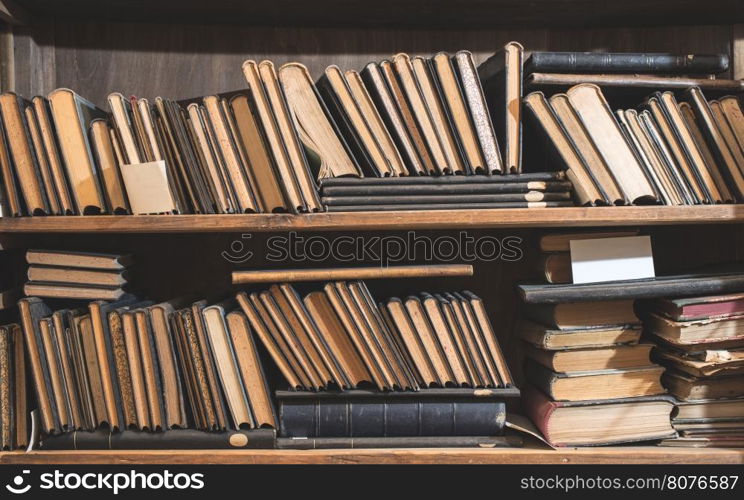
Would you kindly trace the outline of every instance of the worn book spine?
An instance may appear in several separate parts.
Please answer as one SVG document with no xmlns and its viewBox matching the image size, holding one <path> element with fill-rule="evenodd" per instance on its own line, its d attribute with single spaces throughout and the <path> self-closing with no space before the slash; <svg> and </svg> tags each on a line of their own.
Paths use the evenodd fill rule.
<svg viewBox="0 0 744 500">
<path fill-rule="evenodd" d="M 444 264 L 442 265 L 425 265 L 378 267 L 333 268 L 311 269 L 262 270 L 244 271 L 233 271 L 232 276 L 232 284 L 255 283 L 276 283 L 306 281 L 326 281 L 345 280 L 407 278 L 420 277 L 473 276 L 473 265 L 463 264 Z"/>
<path fill-rule="evenodd" d="M 381 195 L 367 196 L 321 196 L 322 203 L 328 206 L 392 205 L 443 204 L 461 204 L 465 205 L 476 203 L 525 202 L 556 201 L 571 201 L 571 192 L 555 192 L 545 193 L 538 191 L 530 191 L 525 193 L 512 193 L 469 195 L 421 195 L 406 197 Z"/>
<path fill-rule="evenodd" d="M 472 175 L 466 176 L 430 176 L 416 177 L 412 176 L 392 177 L 365 177 L 361 178 L 343 177 L 322 179 L 321 187 L 348 186 L 373 186 L 382 185 L 386 186 L 399 185 L 444 185 L 463 184 L 518 183 L 538 181 L 565 181 L 565 173 L 560 171 L 552 172 L 534 172 L 501 176 Z"/>
<path fill-rule="evenodd" d="M 655 89 L 659 88 L 674 89 L 685 89 L 696 86 L 706 90 L 711 90 L 731 92 L 739 92 L 744 90 L 744 81 L 739 80 L 679 77 L 674 77 L 640 74 L 627 75 L 619 74 L 597 74 L 541 73 L 535 72 L 525 78 L 525 83 L 528 88 L 547 86 L 558 86 L 564 88 L 584 83 L 593 84 L 603 87 L 621 87 Z"/>
<path fill-rule="evenodd" d="M 505 420 L 505 403 L 498 400 L 470 400 L 460 401 L 448 399 L 422 401 L 414 397 L 410 399 L 400 398 L 377 400 L 346 400 L 342 397 L 335 399 L 323 399 L 300 401 L 280 400 L 279 405 L 280 435 L 287 437 L 304 437 L 313 438 L 336 437 L 408 437 L 431 436 L 497 436 L 502 434 Z"/>
<path fill-rule="evenodd" d="M 531 209 L 562 207 L 571 207 L 577 205 L 572 201 L 537 201 L 533 202 L 523 201 L 517 202 L 472 203 L 466 204 L 459 203 L 437 204 L 414 204 L 410 205 L 398 204 L 372 205 L 351 205 L 341 206 L 331 205 L 326 207 L 329 212 L 352 212 L 381 211 L 422 210 L 448 210 L 471 209 L 493 209 L 516 208 L 533 208 Z"/>
<path fill-rule="evenodd" d="M 525 193 L 531 191 L 560 192 L 571 191 L 573 186 L 569 181 L 530 181 L 515 183 L 486 183 L 442 185 L 435 184 L 431 185 L 403 185 L 337 186 L 322 187 L 321 196 L 361 196 L 394 195 L 406 196 L 427 194 L 431 195 L 438 194 L 446 195 L 461 194 L 488 194 L 511 193 Z"/>
<path fill-rule="evenodd" d="M 523 439 L 519 436 L 495 436 L 491 437 L 471 436 L 421 436 L 417 437 L 360 437 L 322 438 L 277 438 L 277 449 L 307 450 L 312 449 L 371 449 L 394 448 L 489 448 L 523 447 Z"/>
<path fill-rule="evenodd" d="M 588 73 L 629 73 L 636 74 L 641 73 L 682 74 L 686 75 L 697 74 L 702 75 L 723 73 L 729 69 L 729 57 L 725 54 L 692 54 L 682 55 L 658 53 L 612 53 L 590 52 L 533 52 L 525 64 L 525 72 Z"/>
<path fill-rule="evenodd" d="M 128 450 L 135 449 L 139 450 L 210 449 L 275 449 L 276 431 L 272 429 L 262 429 L 216 432 L 208 432 L 189 429 L 175 429 L 162 432 L 144 432 L 131 430 L 113 433 L 107 430 L 99 430 L 92 432 L 77 431 L 54 436 L 43 436 L 40 445 L 40 450 Z"/>
</svg>

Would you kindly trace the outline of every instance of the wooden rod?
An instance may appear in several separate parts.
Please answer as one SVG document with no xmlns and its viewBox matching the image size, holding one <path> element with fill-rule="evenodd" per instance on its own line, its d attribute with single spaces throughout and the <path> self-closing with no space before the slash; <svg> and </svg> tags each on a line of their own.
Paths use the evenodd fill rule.
<svg viewBox="0 0 744 500">
<path fill-rule="evenodd" d="M 244 271 L 233 271 L 232 276 L 232 284 L 291 282 L 312 281 L 327 281 L 373 279 L 406 278 L 435 277 L 473 276 L 473 265 L 448 264 L 446 265 L 419 265 L 384 267 L 329 268 L 317 269 L 256 270 Z"/>
</svg>

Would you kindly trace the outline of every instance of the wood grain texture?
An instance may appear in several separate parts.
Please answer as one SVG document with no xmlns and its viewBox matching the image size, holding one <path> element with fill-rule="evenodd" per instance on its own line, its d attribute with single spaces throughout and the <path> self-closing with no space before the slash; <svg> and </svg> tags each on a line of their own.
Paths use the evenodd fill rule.
<svg viewBox="0 0 744 500">
<path fill-rule="evenodd" d="M 643 446 L 549 450 L 545 448 L 484 449 L 409 449 L 359 450 L 244 450 L 210 451 L 206 450 L 190 451 L 185 450 L 169 451 L 114 451 L 6 452 L 0 454 L 0 464 L 32 465 L 68 464 L 72 465 L 91 464 L 129 465 L 136 464 L 384 464 L 621 464 L 744 464 L 744 449 L 677 449 Z"/>
</svg>

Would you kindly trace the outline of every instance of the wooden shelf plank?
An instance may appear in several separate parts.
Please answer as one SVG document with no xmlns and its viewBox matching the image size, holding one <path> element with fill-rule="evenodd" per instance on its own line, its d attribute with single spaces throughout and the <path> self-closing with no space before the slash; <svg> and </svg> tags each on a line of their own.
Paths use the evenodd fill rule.
<svg viewBox="0 0 744 500">
<path fill-rule="evenodd" d="M 503 209 L 432 211 L 363 212 L 353 213 L 322 213 L 298 215 L 276 214 L 214 215 L 89 216 L 44 217 L 0 218 L 0 233 L 68 233 L 77 232 L 140 233 L 274 231 L 404 230 L 411 229 L 440 229 L 615 226 L 728 223 L 744 223 L 744 205 L 718 205 L 714 206 L 652 207 L 592 207 L 525 209 Z"/>
<path fill-rule="evenodd" d="M 453 449 L 313 450 L 174 450 L 126 451 L 58 451 L 10 452 L 0 453 L 0 464 L 246 464 L 436 464 L 448 463 L 489 464 L 595 464 L 618 463 L 643 464 L 744 464 L 744 449 L 716 449 L 668 448 L 648 446 L 631 446 L 551 450 L 542 448 L 488 449 Z"/>
</svg>

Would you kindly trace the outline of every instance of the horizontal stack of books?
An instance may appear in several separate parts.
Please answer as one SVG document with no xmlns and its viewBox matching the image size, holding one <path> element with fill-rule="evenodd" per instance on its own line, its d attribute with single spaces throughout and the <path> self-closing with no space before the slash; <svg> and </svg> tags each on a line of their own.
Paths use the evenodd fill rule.
<svg viewBox="0 0 744 500">
<path fill-rule="evenodd" d="M 125 294 L 124 288 L 128 285 L 127 270 L 132 263 L 132 257 L 128 255 L 50 250 L 41 250 L 33 249 L 26 252 L 26 261 L 29 266 L 27 274 L 28 280 L 24 287 L 25 295 L 31 296 L 62 299 L 105 300 L 117 300 Z"/>
<path fill-rule="evenodd" d="M 664 442 L 674 446 L 742 446 L 744 442 L 744 336 L 741 331 L 744 326 L 744 294 L 730 294 L 679 299 L 660 299 L 642 304 L 644 327 L 655 344 L 654 358 L 668 368 L 662 381 L 666 388 L 678 401 L 673 424 L 681 438 Z"/>
</svg>

